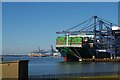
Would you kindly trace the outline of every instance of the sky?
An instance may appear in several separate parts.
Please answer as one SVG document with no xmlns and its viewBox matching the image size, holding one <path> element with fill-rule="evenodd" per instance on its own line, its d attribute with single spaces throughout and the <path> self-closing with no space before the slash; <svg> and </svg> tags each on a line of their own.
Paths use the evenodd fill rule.
<svg viewBox="0 0 120 80">
<path fill-rule="evenodd" d="M 120 13 L 120 1 L 118 4 L 118 13 Z M 118 24 L 120 27 L 120 15 L 118 15 Z"/>
<path fill-rule="evenodd" d="M 0 56 L 2 53 L 2 3 L 0 1 Z"/>
<path fill-rule="evenodd" d="M 1 0 L 4 2 L 118 2 L 120 0 Z"/>
<path fill-rule="evenodd" d="M 58 31 L 62 31 L 74 26 L 74 25 L 78 24 L 83 21 L 95 15 L 96 15 L 107 20 L 112 22 L 116 24 L 118 24 L 118 7 L 117 2 L 70 2 L 46 2 L 4 2 L 2 5 L 2 29 L 2 40 L 3 54 L 28 54 L 30 51 L 37 50 L 38 46 L 42 49 L 49 50 L 51 45 L 53 45 L 55 49 L 55 41 L 57 36 L 59 36 L 55 33 Z"/>
</svg>

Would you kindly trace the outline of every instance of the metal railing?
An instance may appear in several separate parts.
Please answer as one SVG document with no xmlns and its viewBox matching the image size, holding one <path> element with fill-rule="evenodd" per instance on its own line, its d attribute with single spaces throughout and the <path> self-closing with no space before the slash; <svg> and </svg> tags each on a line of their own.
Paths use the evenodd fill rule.
<svg viewBox="0 0 120 80">
<path fill-rule="evenodd" d="M 61 74 L 46 74 L 34 75 L 30 75 L 29 78 L 71 78 L 84 77 L 97 76 L 105 76 L 116 75 L 120 75 L 120 71 L 116 71 L 112 72 L 93 72 L 79 73 L 75 73 Z"/>
</svg>

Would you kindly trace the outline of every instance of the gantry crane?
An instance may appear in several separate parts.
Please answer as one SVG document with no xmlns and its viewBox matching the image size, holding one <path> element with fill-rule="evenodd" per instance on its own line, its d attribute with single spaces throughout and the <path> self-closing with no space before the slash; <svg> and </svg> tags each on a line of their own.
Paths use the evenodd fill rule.
<svg viewBox="0 0 120 80">
<path fill-rule="evenodd" d="M 115 51 L 114 47 L 115 49 L 115 45 L 114 41 L 115 43 L 115 38 L 113 34 L 112 33 L 112 27 L 115 26 L 119 26 L 113 23 L 103 19 L 97 16 L 94 16 L 90 18 L 91 19 L 85 20 L 85 21 L 70 28 L 66 30 L 59 32 L 55 32 L 58 34 L 65 34 L 65 36 L 74 35 L 83 34 L 83 33 L 87 35 L 94 35 L 94 48 L 96 49 L 96 53 L 99 53 L 97 52 L 102 51 L 107 52 L 111 54 L 111 57 L 115 55 Z M 77 29 L 78 30 L 73 30 L 73 29 Z"/>
</svg>

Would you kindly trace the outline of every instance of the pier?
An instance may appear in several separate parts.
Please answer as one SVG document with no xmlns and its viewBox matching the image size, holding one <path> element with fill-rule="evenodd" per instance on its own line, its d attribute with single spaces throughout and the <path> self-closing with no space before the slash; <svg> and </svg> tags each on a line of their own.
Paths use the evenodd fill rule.
<svg viewBox="0 0 120 80">
<path fill-rule="evenodd" d="M 113 59 L 108 58 L 104 59 L 82 59 L 82 62 L 120 62 L 120 59 Z"/>
</svg>

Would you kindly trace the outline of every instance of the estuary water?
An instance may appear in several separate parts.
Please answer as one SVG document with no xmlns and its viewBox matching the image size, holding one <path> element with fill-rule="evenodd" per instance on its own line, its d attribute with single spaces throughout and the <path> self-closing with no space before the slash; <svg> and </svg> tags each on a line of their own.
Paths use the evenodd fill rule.
<svg viewBox="0 0 120 80">
<path fill-rule="evenodd" d="M 42 75 L 47 74 L 61 74 L 76 73 L 92 72 L 107 72 L 116 71 L 120 71 L 119 67 L 120 65 L 120 63 L 116 62 L 118 63 L 112 62 L 88 62 L 90 63 L 86 62 L 63 62 L 63 58 L 61 57 L 35 57 L 23 56 L 19 57 L 21 56 L 14 57 L 16 56 L 7 56 L 3 57 L 3 60 L 6 61 L 21 60 L 29 60 L 28 67 L 29 75 L 39 75 L 44 74 Z"/>
</svg>

